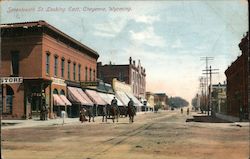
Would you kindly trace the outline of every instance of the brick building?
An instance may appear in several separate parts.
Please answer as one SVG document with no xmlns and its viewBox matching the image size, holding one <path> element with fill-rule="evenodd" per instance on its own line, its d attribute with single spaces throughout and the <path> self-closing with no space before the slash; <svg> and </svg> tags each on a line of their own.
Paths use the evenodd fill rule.
<svg viewBox="0 0 250 159">
<path fill-rule="evenodd" d="M 145 68 L 142 67 L 139 59 L 137 67 L 135 61 L 134 62 L 130 56 L 129 60 L 129 64 L 121 65 L 116 65 L 110 64 L 102 65 L 102 63 L 100 62 L 98 63 L 97 68 L 97 75 L 98 79 L 102 80 L 106 83 L 112 84 L 113 79 L 115 78 L 122 82 L 124 82 L 127 84 L 131 85 L 133 94 L 139 99 L 145 99 L 146 81 L 146 73 Z"/>
<path fill-rule="evenodd" d="M 38 117 L 44 103 L 47 107 L 49 116 L 53 118 L 56 112 L 62 105 L 63 109 L 74 109 L 76 108 L 69 105 L 73 104 L 77 104 L 77 100 L 75 97 L 75 103 L 71 99 L 70 103 L 67 99 L 69 87 L 75 88 L 80 87 L 80 83 L 86 81 L 96 81 L 96 68 L 97 60 L 99 56 L 97 52 L 86 46 L 57 29 L 44 21 L 37 21 L 33 22 L 29 22 L 5 24 L 1 24 L 1 58 L 0 77 L 23 77 L 23 83 L 4 84 L 2 89 L 3 93 L 3 117 L 6 118 L 16 118 L 14 119 Z M 76 95 L 76 90 L 71 92 L 71 97 Z"/>
<path fill-rule="evenodd" d="M 247 35 L 243 37 L 240 43 L 239 42 L 239 47 L 242 52 L 242 53 L 231 65 L 225 72 L 225 74 L 227 78 L 227 115 L 238 117 L 240 116 L 240 112 L 241 110 L 243 115 L 244 113 L 244 117 L 247 118 L 248 112 L 248 99 L 249 99 L 248 95 L 249 91 L 248 89 L 249 67 L 249 63 L 248 59 L 249 55 L 249 46 L 248 42 L 249 42 L 248 32 Z"/>
<path fill-rule="evenodd" d="M 168 95 L 167 97 L 166 93 L 155 93 L 154 96 L 154 101 L 155 105 L 153 106 L 160 108 L 165 109 L 163 110 L 168 110 L 169 109 L 168 100 Z"/>
</svg>

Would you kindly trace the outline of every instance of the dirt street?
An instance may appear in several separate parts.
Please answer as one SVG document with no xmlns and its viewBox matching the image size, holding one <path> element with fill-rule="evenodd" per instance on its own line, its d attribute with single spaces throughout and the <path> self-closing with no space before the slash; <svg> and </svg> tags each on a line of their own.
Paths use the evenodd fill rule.
<svg viewBox="0 0 250 159">
<path fill-rule="evenodd" d="M 110 120 L 106 123 L 102 123 L 99 117 L 95 123 L 82 123 L 78 122 L 67 125 L 58 125 L 43 127 L 22 128 L 14 129 L 6 129 L 2 130 L 2 152 L 5 159 L 248 159 L 249 155 L 249 127 L 245 126 L 241 127 L 237 126 L 233 123 L 208 123 L 186 122 L 186 119 L 192 117 L 180 113 L 180 111 L 168 111 L 164 112 L 143 114 L 135 116 L 135 123 L 132 124 L 128 123 L 128 118 L 120 118 L 118 123 L 114 123 Z"/>
</svg>

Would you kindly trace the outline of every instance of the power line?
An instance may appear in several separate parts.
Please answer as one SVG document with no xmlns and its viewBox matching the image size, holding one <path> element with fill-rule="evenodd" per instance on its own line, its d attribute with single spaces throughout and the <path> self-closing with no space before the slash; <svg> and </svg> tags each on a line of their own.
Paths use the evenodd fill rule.
<svg viewBox="0 0 250 159">
<path fill-rule="evenodd" d="M 208 113 L 209 116 L 209 108 L 207 99 L 207 95 L 208 81 L 208 74 L 206 74 L 205 83 L 205 103 Z M 214 57 L 209 57 L 205 56 L 207 57 L 199 57 L 201 58 L 199 59 L 204 61 L 205 59 L 206 63 L 206 70 L 208 70 L 208 61 L 210 61 L 214 59 Z"/>
</svg>

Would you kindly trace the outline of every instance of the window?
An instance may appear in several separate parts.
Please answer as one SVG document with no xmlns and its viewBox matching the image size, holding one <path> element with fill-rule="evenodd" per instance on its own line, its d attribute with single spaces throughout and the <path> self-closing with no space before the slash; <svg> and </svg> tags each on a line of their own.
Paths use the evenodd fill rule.
<svg viewBox="0 0 250 159">
<path fill-rule="evenodd" d="M 68 61 L 68 80 L 70 80 L 70 63 L 72 62 Z"/>
<path fill-rule="evenodd" d="M 123 72 L 119 72 L 119 78 L 117 78 L 121 81 L 123 81 Z"/>
<path fill-rule="evenodd" d="M 65 95 L 65 91 L 63 89 L 60 91 L 60 95 Z"/>
<path fill-rule="evenodd" d="M 94 78 L 96 77 L 95 70 L 93 70 L 93 81 L 97 80 Z"/>
<path fill-rule="evenodd" d="M 76 80 L 76 63 L 74 63 L 73 66 L 73 80 Z"/>
<path fill-rule="evenodd" d="M 89 80 L 88 79 L 88 69 L 89 68 L 85 67 L 85 81 Z"/>
<path fill-rule="evenodd" d="M 61 59 L 61 77 L 64 77 L 64 70 L 65 60 L 63 59 Z"/>
<path fill-rule="evenodd" d="M 54 59 L 54 76 L 57 76 L 58 74 L 58 56 L 55 56 Z"/>
<path fill-rule="evenodd" d="M 93 80 L 92 79 L 92 69 L 90 67 L 89 72 L 89 81 Z"/>
<path fill-rule="evenodd" d="M 11 63 L 12 71 L 12 75 L 14 76 L 18 76 L 19 74 L 19 52 L 15 51 L 16 52 L 11 52 L 12 64 Z"/>
<path fill-rule="evenodd" d="M 50 66 L 50 54 L 48 53 L 46 53 L 46 74 L 49 74 Z"/>
<path fill-rule="evenodd" d="M 53 92 L 53 94 L 58 94 L 58 90 L 56 89 L 54 89 Z"/>
<path fill-rule="evenodd" d="M 11 114 L 12 113 L 13 99 L 14 92 L 12 88 L 8 85 L 6 85 L 6 109 L 4 113 L 10 113 Z"/>
<path fill-rule="evenodd" d="M 78 80 L 81 81 L 81 65 L 79 63 L 78 68 Z"/>
</svg>

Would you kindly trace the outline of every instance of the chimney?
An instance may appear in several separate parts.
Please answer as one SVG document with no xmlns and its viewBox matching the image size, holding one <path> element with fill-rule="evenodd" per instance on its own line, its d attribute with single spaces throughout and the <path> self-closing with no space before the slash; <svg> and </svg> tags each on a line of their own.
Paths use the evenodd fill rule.
<svg viewBox="0 0 250 159">
<path fill-rule="evenodd" d="M 129 63 L 131 66 L 132 62 L 132 57 L 130 57 L 129 59 Z"/>
</svg>

